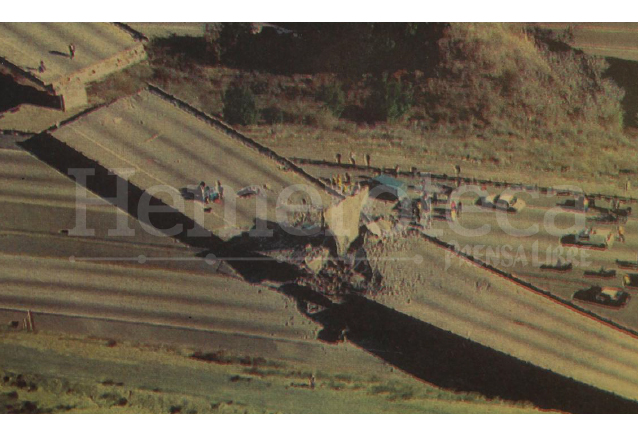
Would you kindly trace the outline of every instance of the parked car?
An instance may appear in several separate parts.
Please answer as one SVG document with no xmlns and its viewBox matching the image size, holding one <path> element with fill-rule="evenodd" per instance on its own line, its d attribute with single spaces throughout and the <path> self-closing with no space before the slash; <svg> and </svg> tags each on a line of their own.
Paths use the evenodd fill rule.
<svg viewBox="0 0 638 439">
<path fill-rule="evenodd" d="M 584 276 L 586 277 L 601 278 L 614 278 L 617 274 L 616 270 L 607 270 L 602 267 L 598 270 L 587 270 L 584 272 Z"/>
<path fill-rule="evenodd" d="M 637 271 L 638 269 L 638 262 L 630 261 L 616 260 L 616 262 L 617 266 L 625 270 L 630 270 Z"/>
<path fill-rule="evenodd" d="M 638 275 L 634 274 L 625 274 L 623 277 L 623 286 L 627 288 L 636 289 L 638 289 Z"/>
<path fill-rule="evenodd" d="M 554 265 L 550 264 L 546 264 L 540 265 L 540 269 L 561 272 L 571 271 L 573 267 L 572 263 L 571 262 L 567 263 L 564 263 L 560 261 L 558 263 Z"/>
<path fill-rule="evenodd" d="M 525 202 L 517 197 L 513 194 L 508 192 L 504 192 L 497 195 L 490 195 L 486 197 L 480 197 L 477 201 L 477 205 L 488 208 L 497 209 L 513 213 L 521 211 L 526 205 Z"/>
<path fill-rule="evenodd" d="M 618 288 L 608 287 L 593 286 L 586 290 L 582 290 L 575 292 L 572 299 L 593 303 L 604 306 L 615 308 L 620 308 L 626 305 L 630 298 L 629 293 Z"/>
<path fill-rule="evenodd" d="M 575 247 L 588 248 L 596 250 L 605 250 L 610 248 L 613 246 L 615 239 L 615 235 L 611 229 L 588 228 L 573 234 L 563 235 L 560 239 L 560 245 L 567 247 Z"/>
</svg>

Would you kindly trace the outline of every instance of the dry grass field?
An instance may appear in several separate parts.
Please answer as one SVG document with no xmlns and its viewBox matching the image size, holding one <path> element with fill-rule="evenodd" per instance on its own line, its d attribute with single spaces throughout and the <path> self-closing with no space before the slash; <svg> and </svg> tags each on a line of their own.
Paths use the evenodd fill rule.
<svg viewBox="0 0 638 439">
<path fill-rule="evenodd" d="M 496 400 L 488 400 L 475 394 L 454 393 L 421 383 L 405 376 L 366 369 L 363 361 L 355 371 L 334 362 L 320 366 L 283 361 L 277 358 L 239 354 L 232 351 L 219 351 L 202 360 L 192 357 L 198 353 L 188 348 L 160 348 L 137 343 L 118 342 L 116 346 L 106 340 L 42 333 L 36 335 L 4 332 L 0 350 L 4 360 L 0 372 L 0 411 L 47 413 L 460 413 L 539 413 L 533 406 L 523 403 L 514 404 Z M 309 383 L 312 375 L 316 377 L 314 390 Z M 47 367 L 43 367 L 41 360 L 44 355 L 47 359 Z"/>
<path fill-rule="evenodd" d="M 185 36 L 200 37 L 204 35 L 206 23 L 200 23 L 194 22 L 190 23 L 158 22 L 138 22 L 134 23 L 127 23 L 134 29 L 142 33 L 149 38 L 164 38 L 172 36 L 170 35 Z"/>
<path fill-rule="evenodd" d="M 636 49 L 636 43 L 638 43 L 638 26 L 634 23 L 538 23 L 541 28 L 557 31 L 563 31 L 571 27 L 574 39 L 573 46 L 591 54 L 606 57 L 611 57 L 634 61 L 638 61 L 638 49 Z"/>
</svg>

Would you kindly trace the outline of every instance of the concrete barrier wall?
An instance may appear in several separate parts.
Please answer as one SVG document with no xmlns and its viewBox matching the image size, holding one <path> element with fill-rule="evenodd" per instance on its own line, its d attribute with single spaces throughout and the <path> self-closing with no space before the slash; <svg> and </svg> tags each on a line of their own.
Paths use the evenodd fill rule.
<svg viewBox="0 0 638 439">
<path fill-rule="evenodd" d="M 65 91 L 71 87 L 84 86 L 89 83 L 97 81 L 113 73 L 146 59 L 147 55 L 142 43 L 135 44 L 135 46 L 119 52 L 107 59 L 99 62 L 77 71 L 67 77 L 55 81 L 51 84 L 56 94 L 64 95 Z"/>
<path fill-rule="evenodd" d="M 52 87 L 48 86 L 40 79 L 29 71 L 19 67 L 2 57 L 0 57 L 0 69 L 3 73 L 7 73 L 20 78 L 25 78 L 25 81 L 16 81 L 19 83 L 27 82 L 25 85 L 32 86 L 42 91 L 47 91 L 51 92 L 53 91 Z"/>
<path fill-rule="evenodd" d="M 76 108 L 80 108 L 85 107 L 88 103 L 88 99 L 86 91 L 84 84 L 79 84 L 74 87 L 67 87 L 64 92 L 61 96 L 62 104 L 62 108 L 65 112 Z"/>
</svg>

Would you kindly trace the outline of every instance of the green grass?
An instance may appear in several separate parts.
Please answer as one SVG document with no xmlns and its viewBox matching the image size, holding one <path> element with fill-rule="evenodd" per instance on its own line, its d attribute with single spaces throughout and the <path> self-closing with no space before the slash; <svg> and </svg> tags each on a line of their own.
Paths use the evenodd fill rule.
<svg viewBox="0 0 638 439">
<path fill-rule="evenodd" d="M 534 412 L 530 404 L 488 400 L 477 394 L 457 393 L 431 386 L 400 375 L 393 377 L 343 373 L 336 370 L 310 370 L 307 365 L 297 365 L 229 352 L 218 352 L 208 361 L 194 359 L 192 350 L 123 343 L 114 345 L 107 340 L 81 338 L 47 333 L 33 334 L 3 330 L 0 350 L 3 360 L 0 364 L 0 412 L 57 413 L 239 413 L 305 412 L 314 413 L 441 412 Z M 310 389 L 309 380 L 313 374 L 316 378 L 316 389 Z M 15 363 L 24 362 L 22 367 L 16 369 Z"/>
</svg>

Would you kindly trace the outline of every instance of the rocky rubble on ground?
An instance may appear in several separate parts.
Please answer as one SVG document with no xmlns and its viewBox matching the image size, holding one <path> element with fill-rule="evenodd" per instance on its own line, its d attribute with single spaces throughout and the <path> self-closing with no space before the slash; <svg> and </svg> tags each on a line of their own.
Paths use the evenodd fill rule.
<svg viewBox="0 0 638 439">
<path fill-rule="evenodd" d="M 379 294 L 396 295 L 410 295 L 419 285 L 423 285 L 426 278 L 434 276 L 434 268 L 423 263 L 423 259 L 418 248 L 423 246 L 423 239 L 415 232 L 406 232 L 399 235 L 390 236 L 385 239 L 367 243 L 364 247 L 368 255 L 368 259 L 371 269 L 376 272 L 381 280 L 378 291 Z"/>
</svg>

